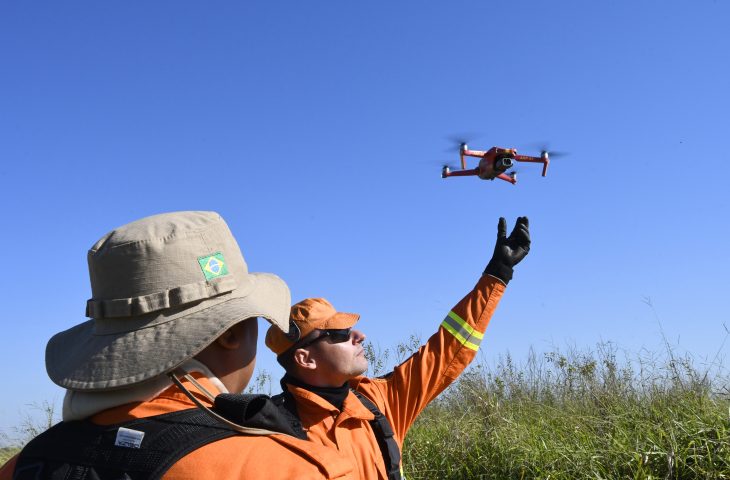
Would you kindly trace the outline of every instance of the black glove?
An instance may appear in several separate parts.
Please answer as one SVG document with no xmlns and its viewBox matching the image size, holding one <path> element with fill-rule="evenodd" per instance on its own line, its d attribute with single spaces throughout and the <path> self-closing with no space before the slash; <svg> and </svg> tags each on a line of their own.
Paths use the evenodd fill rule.
<svg viewBox="0 0 730 480">
<path fill-rule="evenodd" d="M 506 284 L 512 279 L 514 265 L 518 264 L 528 253 L 530 248 L 529 223 L 527 217 L 518 217 L 516 224 L 508 238 L 506 235 L 507 226 L 505 218 L 500 217 L 498 225 L 498 234 L 493 256 L 486 268 L 484 273 L 495 277 L 501 280 Z"/>
</svg>

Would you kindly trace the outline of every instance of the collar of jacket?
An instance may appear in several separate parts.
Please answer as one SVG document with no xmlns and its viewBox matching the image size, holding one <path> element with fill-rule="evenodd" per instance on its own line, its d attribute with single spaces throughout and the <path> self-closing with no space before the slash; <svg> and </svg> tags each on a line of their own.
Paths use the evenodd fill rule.
<svg viewBox="0 0 730 480">
<path fill-rule="evenodd" d="M 285 385 L 290 393 L 295 397 L 297 408 L 303 421 L 305 418 L 309 421 L 303 423 L 315 424 L 327 417 L 334 417 L 338 418 L 338 422 L 347 418 L 353 418 L 366 421 L 374 420 L 374 416 L 350 390 L 343 403 L 342 409 L 338 409 L 326 400 L 318 395 L 304 388 L 289 384 Z"/>
<path fill-rule="evenodd" d="M 345 399 L 349 393 L 349 384 L 345 382 L 342 386 L 336 387 L 319 387 L 308 384 L 286 373 L 280 382 L 282 390 L 286 389 L 287 385 L 291 385 L 302 388 L 316 394 L 328 402 L 339 410 L 341 410 Z"/>
</svg>

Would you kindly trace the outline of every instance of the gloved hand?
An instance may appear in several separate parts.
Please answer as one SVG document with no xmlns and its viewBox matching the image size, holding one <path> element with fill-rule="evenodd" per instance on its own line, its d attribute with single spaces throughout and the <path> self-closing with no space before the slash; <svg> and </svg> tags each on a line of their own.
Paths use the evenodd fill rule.
<svg viewBox="0 0 730 480">
<path fill-rule="evenodd" d="M 493 276 L 503 281 L 506 285 L 512 278 L 514 265 L 518 264 L 528 253 L 530 248 L 529 223 L 527 217 L 518 217 L 516 224 L 508 238 L 506 235 L 507 226 L 505 218 L 500 217 L 498 225 L 498 234 L 493 256 L 485 269 L 484 274 Z"/>
</svg>

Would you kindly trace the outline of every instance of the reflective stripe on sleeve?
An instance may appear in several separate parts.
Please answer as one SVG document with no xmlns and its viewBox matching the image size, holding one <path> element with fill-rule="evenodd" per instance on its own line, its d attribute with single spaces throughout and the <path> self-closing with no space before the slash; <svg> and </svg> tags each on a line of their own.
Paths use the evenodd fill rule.
<svg viewBox="0 0 730 480">
<path fill-rule="evenodd" d="M 484 334 L 476 330 L 455 313 L 451 311 L 440 325 L 449 332 L 463 345 L 477 352 Z"/>
</svg>

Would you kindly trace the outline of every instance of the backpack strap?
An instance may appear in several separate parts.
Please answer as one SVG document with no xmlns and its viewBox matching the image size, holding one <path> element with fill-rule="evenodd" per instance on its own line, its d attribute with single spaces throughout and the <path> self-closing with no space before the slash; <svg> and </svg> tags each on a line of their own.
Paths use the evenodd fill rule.
<svg viewBox="0 0 730 480">
<path fill-rule="evenodd" d="M 400 480 L 404 479 L 401 468 L 401 454 L 400 449 L 394 437 L 394 432 L 390 423 L 387 418 L 372 401 L 356 390 L 351 390 L 361 402 L 375 417 L 374 419 L 369 422 L 375 434 L 386 468 L 388 480 Z"/>
<path fill-rule="evenodd" d="M 86 420 L 59 423 L 32 440 L 22 451 L 17 461 L 13 480 L 67 480 L 102 479 L 129 480 L 158 479 L 178 460 L 193 451 L 212 442 L 241 434 L 233 428 L 212 417 L 201 408 L 191 409 L 138 419 L 114 425 L 98 425 Z M 297 416 L 273 403 L 269 397 L 264 395 L 222 394 L 216 397 L 213 410 L 227 420 L 242 426 L 267 430 L 306 439 L 306 435 Z M 293 398 L 285 404 L 295 408 Z"/>
<path fill-rule="evenodd" d="M 21 451 L 12 480 L 39 479 L 121 479 L 130 480 L 159 478 L 178 460 L 187 454 L 209 443 L 238 434 L 222 424 L 197 408 L 111 425 L 97 425 L 87 420 L 59 423 L 34 439 Z"/>
</svg>

